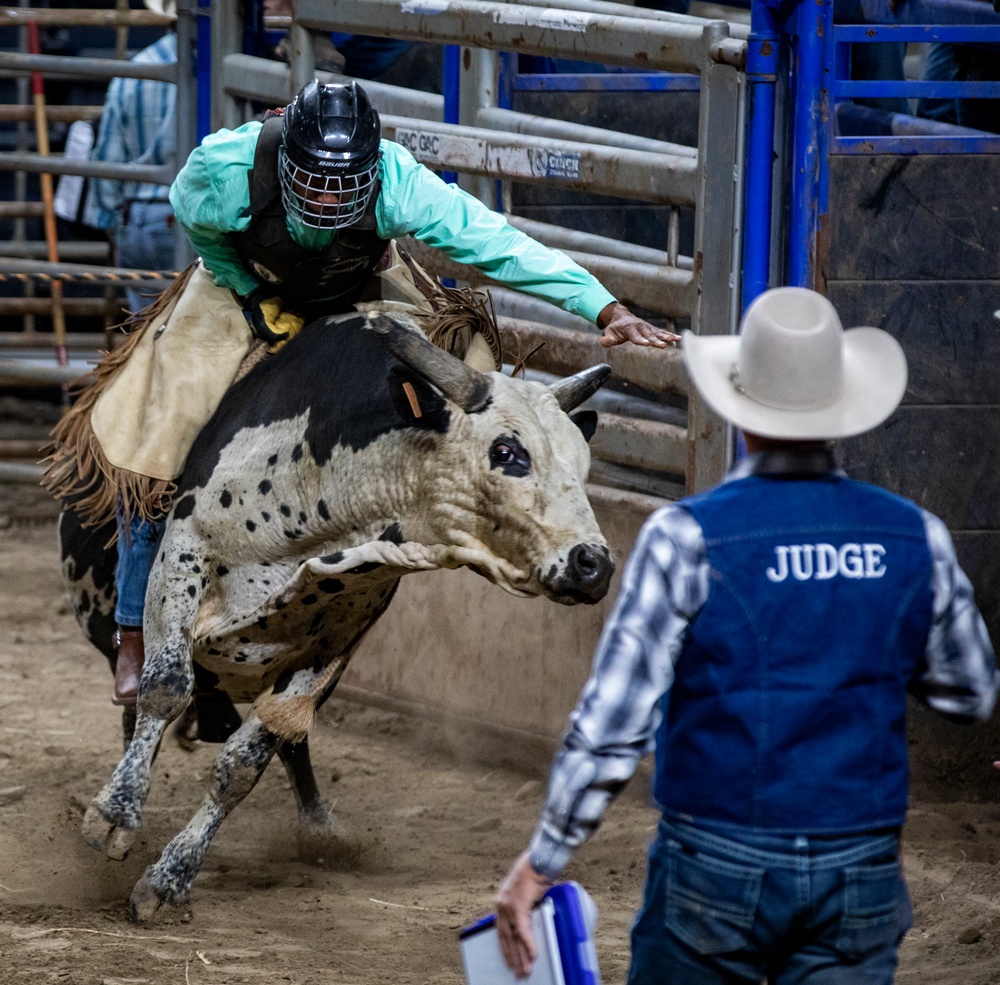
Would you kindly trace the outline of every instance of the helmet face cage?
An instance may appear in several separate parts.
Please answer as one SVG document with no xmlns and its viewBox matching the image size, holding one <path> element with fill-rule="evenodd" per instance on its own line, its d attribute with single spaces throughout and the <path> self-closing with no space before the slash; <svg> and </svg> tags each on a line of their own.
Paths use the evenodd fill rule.
<svg viewBox="0 0 1000 985">
<path fill-rule="evenodd" d="M 376 182 L 378 167 L 378 154 L 373 158 L 370 164 L 359 171 L 355 169 L 323 174 L 298 165 L 290 157 L 284 145 L 279 149 L 279 175 L 283 207 L 296 222 L 311 228 L 331 230 L 347 227 L 358 220 L 366 209 Z"/>
</svg>

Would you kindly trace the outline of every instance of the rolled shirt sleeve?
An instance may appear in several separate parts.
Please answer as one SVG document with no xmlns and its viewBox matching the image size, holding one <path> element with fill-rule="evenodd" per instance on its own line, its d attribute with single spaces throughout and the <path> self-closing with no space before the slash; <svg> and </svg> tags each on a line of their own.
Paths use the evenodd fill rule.
<svg viewBox="0 0 1000 985">
<path fill-rule="evenodd" d="M 387 239 L 410 235 L 442 251 L 457 263 L 470 264 L 502 284 L 544 300 L 595 323 L 602 308 L 616 300 L 596 278 L 558 250 L 549 249 L 508 224 L 502 216 L 456 186 L 448 184 L 415 160 L 408 150 L 397 143 L 383 140 L 381 170 L 383 193 L 378 204 L 376 216 L 380 234 Z"/>
</svg>

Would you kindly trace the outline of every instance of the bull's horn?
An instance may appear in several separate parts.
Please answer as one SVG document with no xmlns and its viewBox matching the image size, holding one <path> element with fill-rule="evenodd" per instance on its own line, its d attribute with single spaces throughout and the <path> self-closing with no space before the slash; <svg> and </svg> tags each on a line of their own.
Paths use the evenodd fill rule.
<svg viewBox="0 0 1000 985">
<path fill-rule="evenodd" d="M 607 380 L 611 375 L 612 371 L 610 366 L 606 364 L 597 364 L 574 375 L 551 385 L 550 389 L 564 412 L 569 412 L 591 397 Z"/>
<path fill-rule="evenodd" d="M 439 389 L 467 413 L 475 413 L 485 408 L 490 402 L 492 383 L 488 376 L 478 372 L 461 361 L 433 344 L 424 337 L 382 313 L 373 313 L 368 316 L 369 326 L 386 348 L 399 360 Z"/>
</svg>

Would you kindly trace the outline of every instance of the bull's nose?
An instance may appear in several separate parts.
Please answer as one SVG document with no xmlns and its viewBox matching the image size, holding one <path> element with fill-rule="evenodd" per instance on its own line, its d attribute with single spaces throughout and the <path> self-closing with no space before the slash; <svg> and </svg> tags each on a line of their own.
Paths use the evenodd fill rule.
<svg viewBox="0 0 1000 985">
<path fill-rule="evenodd" d="M 568 560 L 567 573 L 572 582 L 578 589 L 595 599 L 603 598 L 606 593 L 614 570 L 614 566 L 607 548 L 586 544 L 579 544 L 571 550 Z"/>
</svg>

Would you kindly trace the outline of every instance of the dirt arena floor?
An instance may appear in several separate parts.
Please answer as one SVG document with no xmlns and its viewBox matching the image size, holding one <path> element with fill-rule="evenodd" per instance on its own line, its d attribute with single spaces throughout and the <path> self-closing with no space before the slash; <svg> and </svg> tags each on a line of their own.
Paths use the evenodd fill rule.
<svg viewBox="0 0 1000 985">
<path fill-rule="evenodd" d="M 322 859 L 299 859 L 293 798 L 279 763 L 272 763 L 258 787 L 224 824 L 207 857 L 189 905 L 167 913 L 147 928 L 129 924 L 124 907 L 134 881 L 197 808 L 217 747 L 202 745 L 186 752 L 168 737 L 154 768 L 143 836 L 125 863 L 107 861 L 83 843 L 78 830 L 85 805 L 109 776 L 120 754 L 119 715 L 109 702 L 111 679 L 105 660 L 85 642 L 62 598 L 52 505 L 35 489 L 0 485 L 0 982 L 83 985 L 236 985 L 240 983 L 398 985 L 464 982 L 456 937 L 460 927 L 489 911 L 497 882 L 530 835 L 538 812 L 546 763 L 533 773 L 505 765 L 502 751 L 472 757 L 469 740 L 436 726 L 336 700 L 322 711 L 312 743 L 317 776 L 347 833 Z M 1000 972 L 1000 803 L 934 803 L 915 802 L 906 836 L 905 860 L 917 921 L 902 945 L 899 983 L 996 985 Z M 627 969 L 629 925 L 641 893 L 645 848 L 656 822 L 641 776 L 609 814 L 603 830 L 578 855 L 567 875 L 584 883 L 599 905 L 598 950 L 605 983 L 622 983 Z"/>
</svg>

